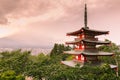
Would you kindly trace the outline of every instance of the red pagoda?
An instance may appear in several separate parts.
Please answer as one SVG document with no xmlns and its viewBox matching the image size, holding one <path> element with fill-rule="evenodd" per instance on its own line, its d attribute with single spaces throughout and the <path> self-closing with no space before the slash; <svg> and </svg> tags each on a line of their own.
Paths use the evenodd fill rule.
<svg viewBox="0 0 120 80">
<path fill-rule="evenodd" d="M 109 34 L 109 31 L 103 31 L 91 29 L 87 26 L 87 6 L 85 3 L 84 19 L 84 28 L 83 26 L 80 30 L 68 33 L 67 32 L 67 36 L 73 36 L 77 37 L 73 40 L 75 41 L 67 42 L 65 43 L 68 45 L 74 45 L 74 50 L 70 51 L 64 51 L 64 53 L 69 54 L 74 56 L 73 59 L 74 60 L 68 61 L 62 61 L 62 63 L 69 66 L 74 67 L 78 64 L 80 64 L 80 66 L 81 68 L 84 64 L 89 62 L 95 64 L 93 63 L 97 64 L 95 63 L 100 63 L 100 60 L 97 58 L 100 56 L 111 56 L 115 55 L 112 53 L 97 51 L 99 50 L 95 47 L 98 45 L 108 45 L 112 43 L 109 41 L 99 41 L 97 37 L 96 36 Z M 111 65 L 112 68 L 114 68 L 117 66 Z"/>
</svg>

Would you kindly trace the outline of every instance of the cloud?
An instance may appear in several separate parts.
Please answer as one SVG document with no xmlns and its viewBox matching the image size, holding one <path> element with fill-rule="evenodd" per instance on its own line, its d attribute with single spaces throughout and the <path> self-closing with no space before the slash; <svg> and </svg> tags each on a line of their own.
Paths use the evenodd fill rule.
<svg viewBox="0 0 120 80">
<path fill-rule="evenodd" d="M 1 15 L 0 18 L 0 24 L 7 24 L 8 22 L 7 18 Z"/>
<path fill-rule="evenodd" d="M 30 17 L 38 17 L 38 16 L 42 18 L 43 20 L 43 18 L 48 19 L 53 19 L 53 20 L 64 18 L 75 17 L 77 18 L 83 10 L 83 1 L 79 0 L 53 0 L 55 1 L 51 0 L 28 0 L 30 1 L 24 0 L 0 0 L 0 24 L 5 24 L 9 22 L 8 19 L 9 18 L 15 18 L 17 19 L 25 17 L 29 18 Z M 98 9 L 103 8 L 101 9 L 105 8 L 106 9 L 116 7 L 118 4 L 119 6 L 120 1 L 118 0 L 113 1 L 111 0 L 89 0 L 87 1 L 89 8 L 90 8 L 98 10 Z"/>
<path fill-rule="evenodd" d="M 80 1 L 77 3 L 75 2 L 79 0 L 55 0 L 54 1 L 50 0 L 28 0 L 30 1 L 24 0 L 0 0 L 0 19 L 1 17 L 0 22 L 2 24 L 6 24 L 8 22 L 8 18 L 14 18 L 18 19 L 24 17 L 28 17 L 43 16 L 46 18 L 47 17 L 52 18 L 56 18 L 56 17 L 60 18 L 64 16 L 67 16 L 68 12 L 70 15 L 70 11 L 73 12 L 74 12 L 75 7 L 73 6 L 79 7 Z M 77 7 L 76 10 L 77 12 Z"/>
<path fill-rule="evenodd" d="M 45 45 L 47 46 L 48 44 L 51 45 L 56 42 L 65 42 L 66 36 L 64 35 L 68 32 L 70 32 L 78 29 L 85 25 L 83 25 L 84 5 L 82 0 L 0 0 L 0 24 L 4 24 L 5 25 L 0 25 L 0 28 L 1 30 L 4 26 L 4 30 L 8 32 L 5 33 L 0 35 L 0 36 L 10 38 L 7 40 L 5 40 L 7 44 L 3 44 L 6 45 L 8 44 L 8 40 L 12 39 L 11 43 L 15 44 L 11 46 L 15 46 L 25 45 L 30 46 L 36 46 Z M 88 5 L 88 16 L 90 27 L 94 26 L 93 25 L 98 26 L 94 28 L 103 29 L 104 31 L 105 26 L 107 23 L 112 24 L 115 18 L 113 17 L 115 16 L 114 13 L 118 12 L 119 14 L 119 10 L 120 6 L 119 7 L 120 0 L 89 0 L 87 1 Z M 4 31 L 2 29 L 1 32 L 0 33 Z M 108 20 L 108 22 L 105 21 Z M 102 26 L 104 27 L 100 27 L 101 26 Z"/>
<path fill-rule="evenodd" d="M 1 21 L 0 19 L 1 24 L 3 24 L 7 23 L 7 19 L 8 17 L 13 18 L 27 17 L 36 15 L 44 13 L 48 10 L 49 10 L 49 2 L 47 2 L 44 0 L 28 0 L 30 1 L 22 0 L 0 0 L 0 13 Z"/>
</svg>

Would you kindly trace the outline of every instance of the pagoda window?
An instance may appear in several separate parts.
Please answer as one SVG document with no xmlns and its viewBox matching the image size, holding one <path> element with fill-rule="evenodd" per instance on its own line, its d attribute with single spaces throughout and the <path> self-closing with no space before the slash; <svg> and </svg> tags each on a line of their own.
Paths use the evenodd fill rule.
<svg viewBox="0 0 120 80">
<path fill-rule="evenodd" d="M 83 45 L 79 45 L 79 49 L 84 50 L 85 46 Z"/>
<path fill-rule="evenodd" d="M 84 38 L 84 35 L 82 35 L 82 38 Z"/>
<path fill-rule="evenodd" d="M 82 47 L 83 50 L 85 48 L 83 44 Z"/>
<path fill-rule="evenodd" d="M 76 54 L 75 59 L 78 60 L 84 61 L 85 59 L 83 55 L 77 55 Z"/>
<path fill-rule="evenodd" d="M 92 35 L 86 35 L 86 38 L 94 38 L 94 36 Z"/>
<path fill-rule="evenodd" d="M 84 33 L 83 35 L 82 33 L 79 37 L 80 39 L 84 39 L 85 37 Z"/>
<path fill-rule="evenodd" d="M 79 47 L 80 46 L 76 45 L 75 49 L 79 49 Z"/>
<path fill-rule="evenodd" d="M 77 58 L 75 59 L 79 60 L 79 56 L 78 55 L 74 57 Z"/>
<path fill-rule="evenodd" d="M 81 60 L 84 61 L 85 59 L 83 55 L 81 55 Z"/>
</svg>

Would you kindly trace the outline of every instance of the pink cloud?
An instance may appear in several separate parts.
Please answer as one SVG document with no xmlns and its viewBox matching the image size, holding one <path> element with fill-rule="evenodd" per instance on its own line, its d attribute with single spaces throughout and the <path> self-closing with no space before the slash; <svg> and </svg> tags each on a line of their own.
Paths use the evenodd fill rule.
<svg viewBox="0 0 120 80">
<path fill-rule="evenodd" d="M 17 42 L 18 41 L 21 43 L 27 43 L 24 45 L 31 45 L 29 46 L 35 45 L 39 46 L 40 45 L 44 45 L 45 43 L 46 47 L 49 43 L 51 45 L 55 42 L 59 42 L 64 43 L 68 38 L 65 36 L 67 32 L 69 32 L 77 30 L 84 26 L 83 20 L 84 10 L 84 2 L 80 0 L 35 0 L 28 0 L 30 1 L 24 0 L 0 0 L 0 24 L 6 24 L 2 27 L 6 27 L 7 30 L 9 26 L 10 28 L 8 29 L 14 33 L 14 34 L 7 36 L 7 37 L 16 41 Z M 119 44 L 119 40 L 120 40 L 116 35 L 116 32 L 114 31 L 118 31 L 120 18 L 119 16 L 120 12 L 119 10 L 120 6 L 119 7 L 120 1 L 118 0 L 89 0 L 87 1 L 88 5 L 88 19 L 89 27 L 91 28 L 103 30 L 107 30 L 111 31 L 110 36 L 106 36 L 106 37 Z M 15 45 L 18 43 L 14 43 Z M 11 34 L 8 32 L 7 32 L 7 33 Z M 14 31 L 12 30 L 15 29 Z"/>
</svg>

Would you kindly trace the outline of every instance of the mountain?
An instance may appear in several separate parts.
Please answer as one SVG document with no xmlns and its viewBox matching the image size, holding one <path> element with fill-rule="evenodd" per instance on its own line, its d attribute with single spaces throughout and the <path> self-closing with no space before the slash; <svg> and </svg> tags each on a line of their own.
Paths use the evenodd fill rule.
<svg viewBox="0 0 120 80">
<path fill-rule="evenodd" d="M 8 51 L 12 51 L 16 50 L 21 49 L 22 52 L 27 51 L 31 51 L 32 56 L 33 55 L 37 55 L 41 53 L 45 54 L 45 55 L 50 53 L 51 49 L 47 49 L 37 48 L 0 48 L 0 52 Z"/>
</svg>

